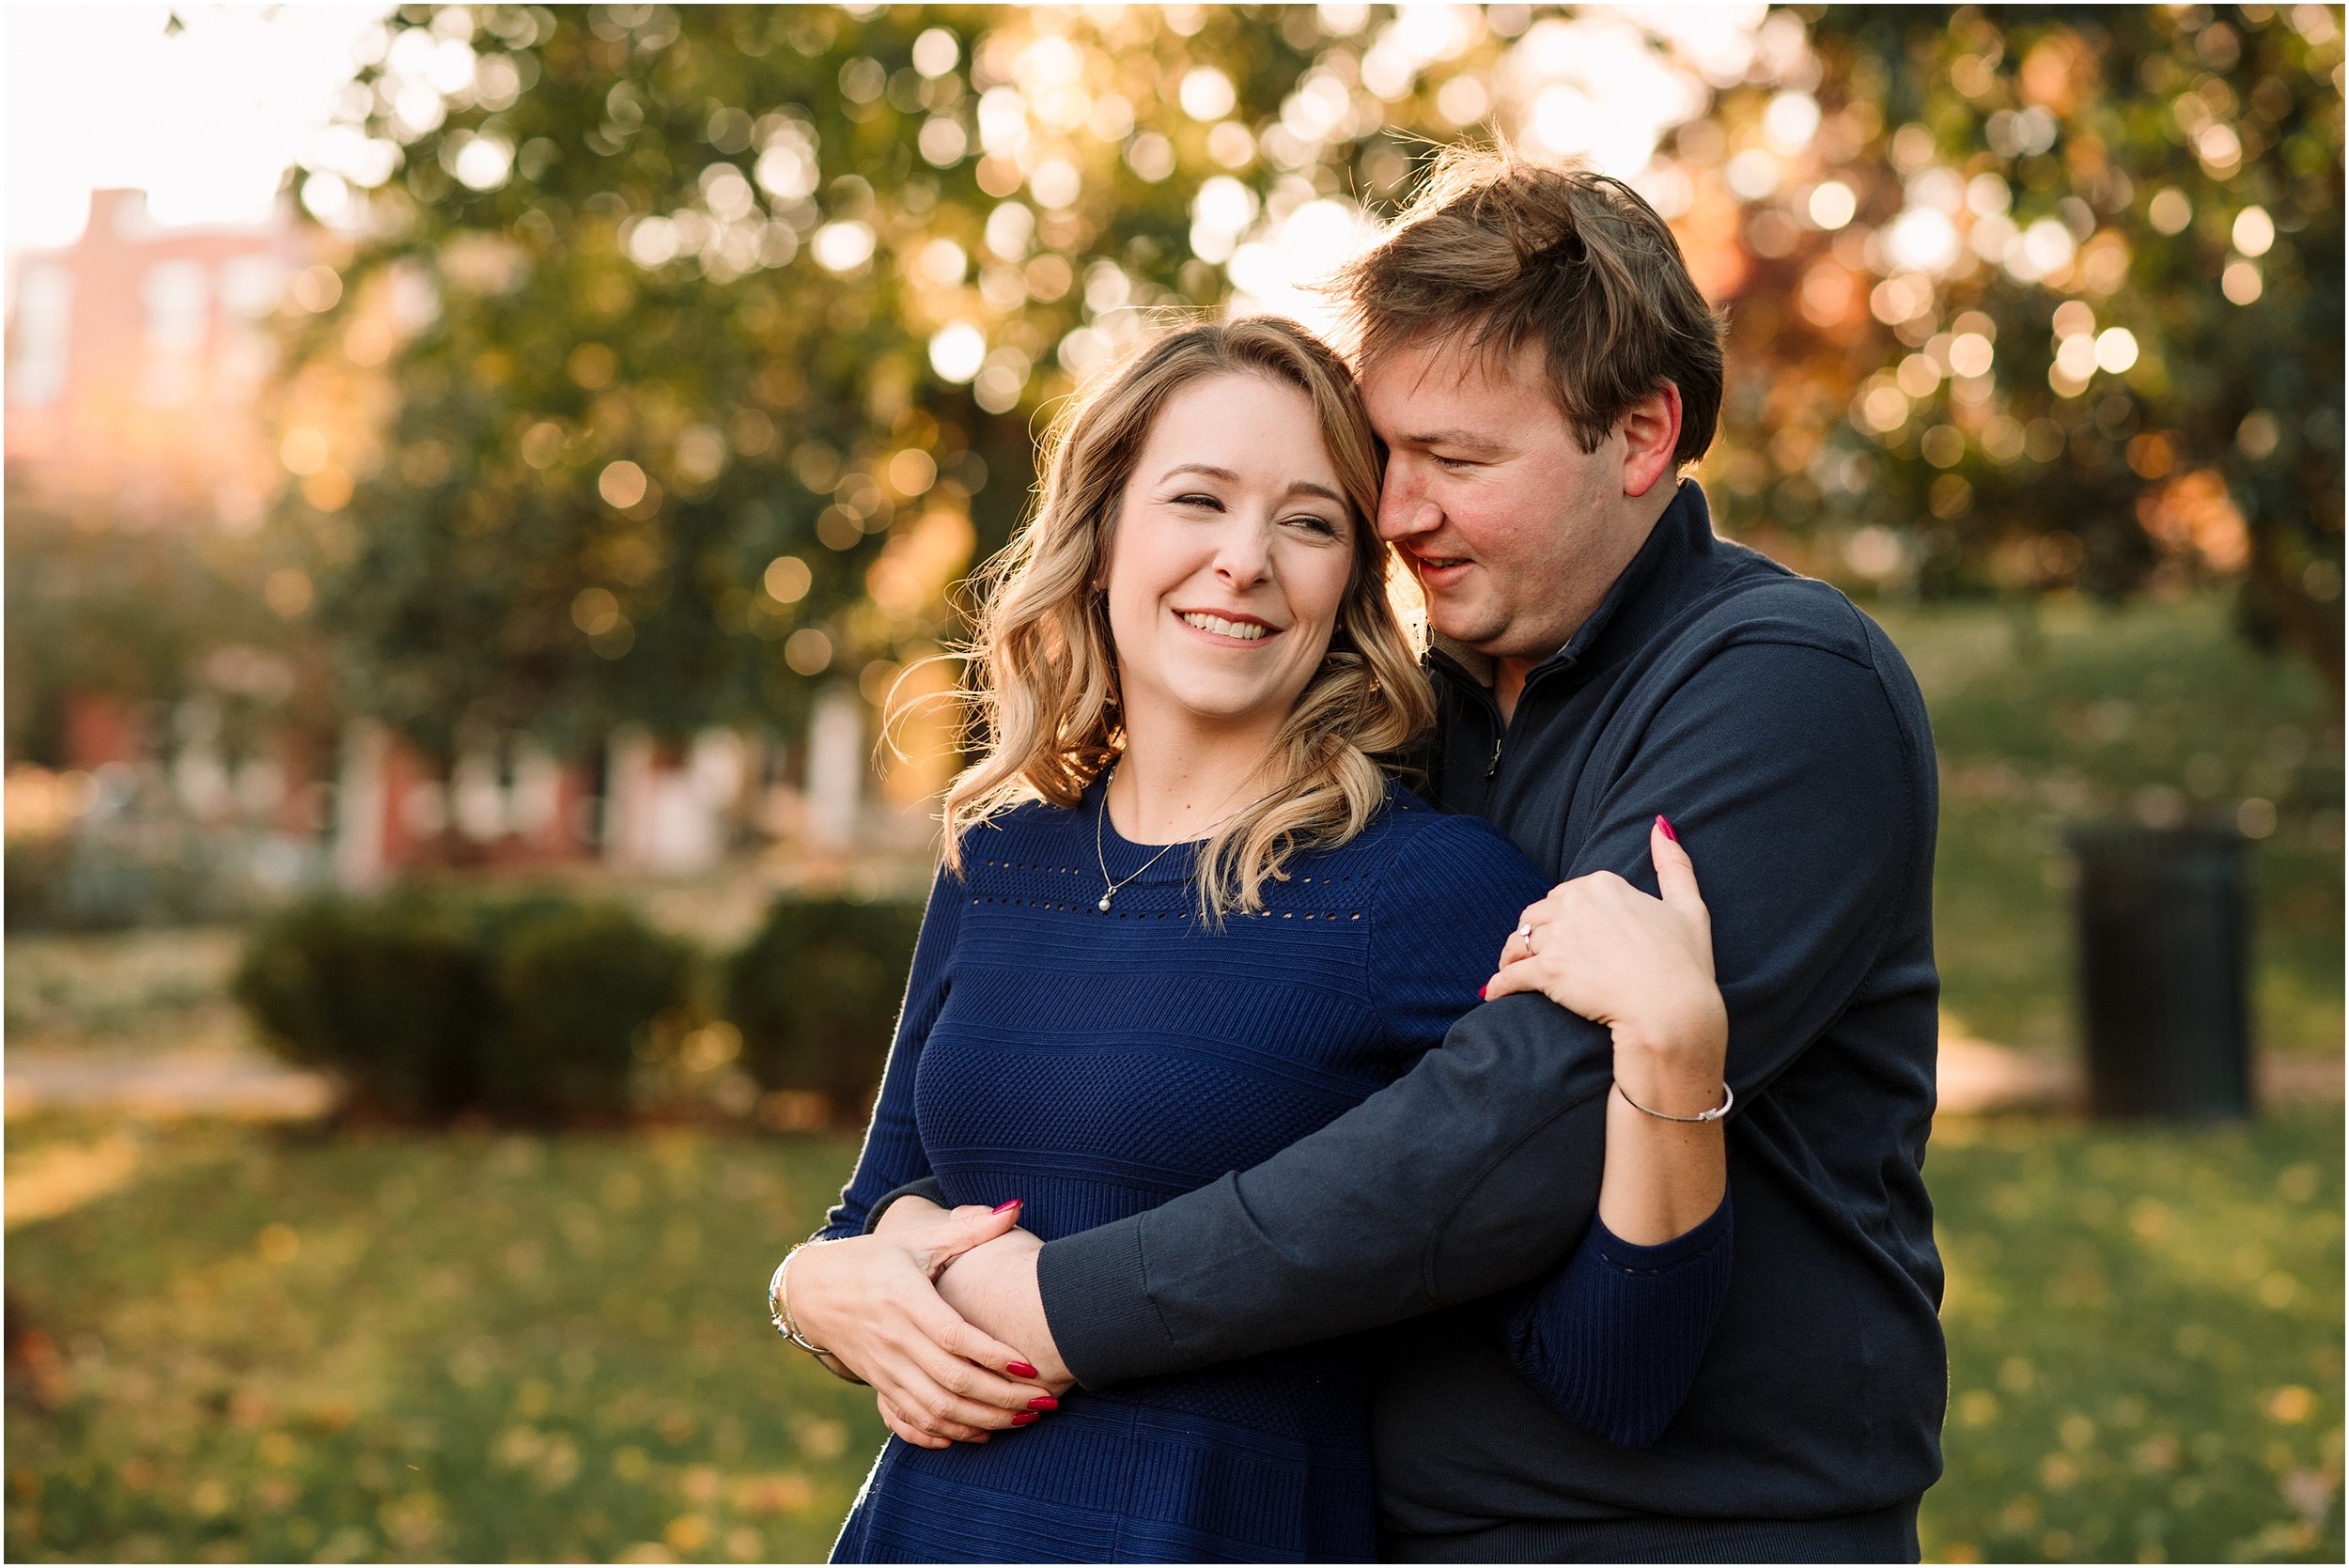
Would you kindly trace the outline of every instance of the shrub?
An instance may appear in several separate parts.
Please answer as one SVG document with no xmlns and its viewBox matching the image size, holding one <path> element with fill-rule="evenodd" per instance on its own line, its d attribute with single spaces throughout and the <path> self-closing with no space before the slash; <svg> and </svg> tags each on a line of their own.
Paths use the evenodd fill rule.
<svg viewBox="0 0 2349 1568">
<path fill-rule="evenodd" d="M 250 824 L 224 826 L 198 820 L 157 768 L 101 765 L 78 815 L 62 826 L 16 825 L 6 846 L 6 919 L 8 931 L 103 931 L 244 919 L 282 908 L 296 890 L 319 887 L 327 867 L 321 845 Z"/>
<path fill-rule="evenodd" d="M 476 1098 L 480 1034 L 490 1007 L 489 986 L 470 936 L 455 909 L 407 897 L 369 902 L 327 897 L 305 901 L 263 923 L 250 942 L 233 985 L 234 993 L 264 1034 L 291 1061 L 340 1075 L 366 1107 L 402 1115 L 447 1116 L 466 1108 Z"/>
<path fill-rule="evenodd" d="M 232 834 L 208 841 L 179 824 L 85 827 L 44 837 L 23 836 L 9 840 L 7 848 L 7 925 L 11 931 L 108 931 L 228 918 L 247 912 L 258 903 L 234 876 Z"/>
<path fill-rule="evenodd" d="M 490 899 L 421 889 L 369 901 L 326 896 L 294 907 L 258 927 L 235 979 L 234 992 L 264 1034 L 288 1060 L 337 1073 L 363 1106 L 393 1114 L 440 1119 L 475 1109 L 525 1119 L 609 1115 L 626 1110 L 635 1038 L 655 1017 L 686 1002 L 692 955 L 681 942 L 652 930 L 626 910 L 542 895 Z"/>
<path fill-rule="evenodd" d="M 775 902 L 759 932 L 727 964 L 725 1013 L 743 1036 L 742 1065 L 765 1089 L 821 1093 L 838 1113 L 856 1115 L 871 1104 L 892 1039 L 920 924 L 921 905 L 901 902 L 860 903 L 785 897 Z"/>
<path fill-rule="evenodd" d="M 4 862 L 0 862 L 0 878 L 5 884 L 5 922 L 8 932 L 18 933 L 52 928 L 64 924 L 54 913 L 54 891 L 62 877 L 70 849 L 70 841 L 65 834 L 11 835 L 6 839 Z"/>
<path fill-rule="evenodd" d="M 637 1033 L 651 1020 L 684 1001 L 694 957 L 685 943 L 646 927 L 627 910 L 608 906 L 581 906 L 519 924 L 497 952 L 494 979 L 505 1027 L 497 1048 L 482 1055 L 484 1098 L 495 1110 L 522 1112 L 542 1109 L 573 1115 L 614 1109 L 626 1103 Z"/>
</svg>

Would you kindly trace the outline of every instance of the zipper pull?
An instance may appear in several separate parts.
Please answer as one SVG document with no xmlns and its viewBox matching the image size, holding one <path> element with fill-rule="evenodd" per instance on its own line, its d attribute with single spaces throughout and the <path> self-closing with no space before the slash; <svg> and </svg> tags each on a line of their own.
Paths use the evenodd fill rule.
<svg viewBox="0 0 2349 1568">
<path fill-rule="evenodd" d="M 1495 776 L 1501 760 L 1504 737 L 1497 737 L 1493 749 L 1485 776 L 1488 780 Z"/>
</svg>

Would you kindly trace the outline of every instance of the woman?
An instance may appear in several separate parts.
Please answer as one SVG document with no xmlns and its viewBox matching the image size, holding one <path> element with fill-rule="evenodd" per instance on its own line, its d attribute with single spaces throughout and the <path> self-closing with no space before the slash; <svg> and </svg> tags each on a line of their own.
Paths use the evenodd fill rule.
<svg viewBox="0 0 2349 1568">
<path fill-rule="evenodd" d="M 975 660 L 987 753 L 948 792 L 946 858 L 926 910 L 906 1007 L 863 1157 L 821 1242 L 778 1269 L 779 1323 L 876 1388 L 894 1433 L 835 1548 L 838 1560 L 1366 1560 L 1375 1550 L 1363 1353 L 1342 1341 L 1057 1400 L 1015 1348 L 968 1330 L 919 1285 L 961 1249 L 1019 1224 L 1046 1238 L 1116 1219 L 1272 1155 L 1402 1074 L 1487 988 L 1541 987 L 1615 1029 L 1626 1094 L 1695 1112 L 1719 1098 L 1724 1030 L 1690 873 L 1674 906 L 1572 883 L 1553 895 L 1512 845 L 1480 820 L 1435 814 L 1381 769 L 1431 722 L 1431 700 L 1386 593 L 1388 556 L 1374 535 L 1378 454 L 1343 363 L 1299 328 L 1267 319 L 1189 329 L 1154 344 L 1068 414 L 1051 446 L 1038 511 L 992 578 Z M 1722 1194 L 1718 1126 L 1657 1122 L 1611 1145 L 1601 1219 L 1632 1243 L 1699 1231 Z M 1616 1377 L 1543 1327 L 1547 1290 L 1527 1297 L 1524 1341 L 1568 1405 Z M 926 1177 L 968 1210 L 860 1234 L 879 1199 Z M 1527 963 L 1529 948 L 1605 957 L 1581 972 Z M 1658 862 L 1678 856 L 1658 818 Z"/>
</svg>

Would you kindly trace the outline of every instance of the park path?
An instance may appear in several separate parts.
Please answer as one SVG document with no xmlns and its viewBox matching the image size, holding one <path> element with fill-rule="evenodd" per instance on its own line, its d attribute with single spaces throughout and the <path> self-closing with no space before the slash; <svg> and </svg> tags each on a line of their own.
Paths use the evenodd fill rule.
<svg viewBox="0 0 2349 1568">
<path fill-rule="evenodd" d="M 69 1049 L 10 1048 L 6 1063 L 6 1116 L 9 1122 L 35 1111 L 73 1111 L 156 1117 L 210 1116 L 255 1120 L 305 1120 L 324 1114 L 334 1106 L 334 1086 L 324 1075 L 288 1067 L 257 1048 L 238 1043 L 210 1041 L 175 1049 L 85 1048 Z"/>
<path fill-rule="evenodd" d="M 1938 1044 L 1937 1078 L 1940 1110 L 1953 1114 L 2076 1109 L 2086 1104 L 2084 1069 L 2077 1058 L 2037 1055 L 1945 1032 Z M 2341 1101 L 2343 1097 L 2343 1057 L 2338 1054 L 2273 1050 L 2263 1053 L 2254 1063 L 2259 1103 L 2269 1106 Z"/>
<path fill-rule="evenodd" d="M 6 1056 L 6 1118 L 10 1122 L 39 1112 L 65 1112 L 112 1121 L 87 1136 L 8 1151 L 5 1185 L 5 1224 L 9 1229 L 54 1218 L 132 1185 L 157 1169 L 158 1153 L 142 1126 L 196 1117 L 273 1122 L 302 1122 L 326 1115 L 335 1104 L 336 1087 L 325 1075 L 287 1067 L 235 1032 L 208 1031 L 194 1043 L 173 1048 L 85 1044 L 72 1048 L 14 1047 Z M 1940 1111 L 1953 1115 L 2077 1108 L 2084 1100 L 2076 1063 L 2032 1055 L 1950 1032 L 1939 1045 Z M 2262 1060 L 2262 1103 L 2338 1102 L 2342 1098 L 2342 1059 L 2273 1051 Z"/>
<path fill-rule="evenodd" d="M 288 1067 L 244 1041 L 215 1036 L 197 1044 L 170 1049 L 87 1047 L 68 1049 L 11 1048 L 6 1060 L 6 1115 L 10 1122 L 36 1111 L 68 1111 L 162 1118 L 205 1116 L 273 1121 L 312 1119 L 334 1105 L 334 1085 L 325 1075 Z M 1939 1109 L 1952 1114 L 2061 1109 L 2079 1105 L 2084 1095 L 2080 1070 L 2076 1060 L 2034 1055 L 1950 1031 L 1939 1041 Z M 2259 1061 L 2261 1098 L 2268 1104 L 2341 1100 L 2344 1064 L 2340 1055 L 2270 1051 Z"/>
</svg>

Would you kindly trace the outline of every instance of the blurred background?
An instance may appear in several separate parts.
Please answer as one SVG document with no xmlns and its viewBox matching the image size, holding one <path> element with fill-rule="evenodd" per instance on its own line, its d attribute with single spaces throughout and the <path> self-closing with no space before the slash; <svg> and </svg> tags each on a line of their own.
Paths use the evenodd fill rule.
<svg viewBox="0 0 2349 1568">
<path fill-rule="evenodd" d="M 1200 311 L 1328 316 L 1314 285 L 1391 220 L 1436 147 L 1489 134 L 1626 178 L 1668 218 L 1732 330 L 1723 432 L 1700 470 L 1723 532 L 1847 590 L 1892 631 L 1925 688 L 1940 750 L 1944 1098 L 1929 1168 L 1950 1273 L 1950 1464 L 1922 1524 L 1935 1560 L 2340 1560 L 2342 1554 L 2342 56 L 2340 8 L 842 7 L 12 7 L 6 12 L 7 1554 L 11 1560 L 750 1560 L 820 1556 L 882 1434 L 867 1401 L 775 1342 L 758 1291 L 845 1178 L 896 1002 L 957 737 L 942 715 L 967 571 L 1004 540 L 1030 497 L 1033 438 L 1060 398 L 1153 325 Z"/>
</svg>

